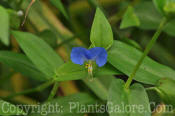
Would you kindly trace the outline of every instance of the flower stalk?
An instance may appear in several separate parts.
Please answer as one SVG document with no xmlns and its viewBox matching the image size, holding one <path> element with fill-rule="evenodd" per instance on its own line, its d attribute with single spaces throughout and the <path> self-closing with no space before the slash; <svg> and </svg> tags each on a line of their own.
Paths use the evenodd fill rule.
<svg viewBox="0 0 175 116">
<path fill-rule="evenodd" d="M 164 27 L 167 22 L 167 19 L 165 18 L 163 18 L 162 21 L 161 21 L 159 26 L 157 30 L 148 44 L 145 49 L 143 54 L 137 63 L 128 79 L 125 85 L 125 89 L 128 89 L 129 88 L 132 81 L 136 74 L 136 73 L 143 62 L 144 59 L 148 54 L 153 46 L 157 40 Z"/>
</svg>

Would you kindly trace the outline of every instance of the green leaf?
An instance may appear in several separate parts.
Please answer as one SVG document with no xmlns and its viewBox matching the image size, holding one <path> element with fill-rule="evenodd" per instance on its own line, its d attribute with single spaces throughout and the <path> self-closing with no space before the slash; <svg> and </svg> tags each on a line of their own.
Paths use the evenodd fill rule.
<svg viewBox="0 0 175 116">
<path fill-rule="evenodd" d="M 88 73 L 86 67 L 85 69 L 85 65 L 80 66 L 82 65 L 75 64 L 70 61 L 60 66 L 56 72 L 56 76 L 55 80 L 60 81 L 75 80 L 82 79 L 83 82 L 97 95 L 100 99 L 105 100 L 107 99 L 108 92 L 107 90 L 108 88 L 103 85 L 105 84 L 101 82 L 101 77 L 98 76 L 103 76 L 109 79 L 106 81 L 109 81 L 111 77 L 108 75 L 116 75 L 123 74 L 120 72 L 110 64 L 107 64 L 103 67 L 98 68 L 94 69 L 93 74 L 94 77 L 96 77 L 98 78 L 94 78 L 92 81 L 87 78 L 88 77 Z"/>
<path fill-rule="evenodd" d="M 133 69 L 141 56 L 143 53 L 138 50 L 135 48 L 128 45 L 124 43 L 119 41 L 115 41 L 112 47 L 108 53 L 108 61 L 116 68 L 120 71 L 129 76 L 133 70 Z M 141 82 L 149 84 L 156 84 L 156 82 L 160 79 L 165 77 L 174 79 L 175 81 L 175 71 L 172 69 L 168 67 L 158 63 L 148 57 L 146 57 L 143 62 L 143 63 L 140 67 L 134 79 Z"/>
<path fill-rule="evenodd" d="M 102 76 L 97 78 L 94 78 L 93 81 L 86 79 L 82 79 L 83 82 L 87 85 L 89 89 L 91 89 L 92 92 L 99 98 L 104 101 L 106 101 L 108 96 L 108 90 L 111 83 L 114 77 L 115 78 L 117 77 L 106 75 L 106 76 Z"/>
<path fill-rule="evenodd" d="M 93 45 L 93 47 L 103 47 L 107 49 L 113 44 L 113 35 L 111 27 L 108 21 L 101 10 L 98 8 L 97 8 L 94 19 L 91 30 L 90 39 Z"/>
<path fill-rule="evenodd" d="M 56 77 L 54 78 L 58 81 L 74 80 L 76 80 L 88 77 L 88 72 L 86 68 L 85 69 L 85 65 L 81 65 L 75 64 L 70 61 L 66 63 L 59 67 L 56 72 Z M 122 73 L 115 69 L 112 65 L 108 64 L 103 67 L 99 68 L 95 68 L 93 71 L 93 76 L 95 77 L 107 75 L 115 75 L 115 74 L 117 75 L 122 74 Z"/>
<path fill-rule="evenodd" d="M 125 84 L 123 80 L 118 79 L 114 79 L 111 84 L 109 91 L 108 101 L 107 106 L 108 104 L 108 112 L 110 115 L 111 116 L 151 116 L 149 100 L 146 92 L 144 88 L 141 84 L 136 84 L 132 85 L 130 89 L 129 90 L 125 90 L 124 88 L 124 84 Z M 140 111 L 140 107 L 142 107 L 141 109 Z"/>
<path fill-rule="evenodd" d="M 1 5 L 0 8 L 0 39 L 5 45 L 9 45 L 9 16 L 6 10 L 7 9 L 4 9 Z"/>
<path fill-rule="evenodd" d="M 121 72 L 117 70 L 114 66 L 109 63 L 105 64 L 103 67 L 99 67 L 95 70 L 94 75 L 96 77 L 103 76 L 106 75 L 104 76 L 109 75 L 107 76 L 112 75 L 118 75 L 123 74 Z"/>
<path fill-rule="evenodd" d="M 16 39 L 20 46 L 29 58 L 38 69 L 45 74 L 50 78 L 52 78 L 55 74 L 56 69 L 62 64 L 63 64 L 63 62 L 62 60 L 54 51 L 45 41 L 34 35 L 30 33 L 15 31 L 12 32 L 12 33 Z"/>
<path fill-rule="evenodd" d="M 122 19 L 121 26 L 120 24 L 120 29 L 122 29 L 134 26 L 139 26 L 140 24 L 140 22 L 138 18 L 134 12 L 134 11 L 133 7 L 129 6 Z"/>
<path fill-rule="evenodd" d="M 129 45 L 130 45 L 140 50 L 142 50 L 142 47 L 135 41 L 131 39 L 127 38 L 123 38 L 120 40 L 128 44 Z"/>
<path fill-rule="evenodd" d="M 40 37 L 47 43 L 52 47 L 55 48 L 57 45 L 57 38 L 55 34 L 56 33 L 54 33 L 50 30 L 45 30 L 41 32 L 37 35 Z"/>
<path fill-rule="evenodd" d="M 44 113 L 46 112 L 48 116 L 59 116 L 57 115 L 62 116 L 84 116 L 84 113 L 79 113 L 82 111 L 80 111 L 82 107 L 78 107 L 81 106 L 83 106 L 92 105 L 96 103 L 96 100 L 88 94 L 86 93 L 76 93 L 78 94 L 74 94 L 69 96 L 64 97 L 60 97 L 56 99 L 54 99 L 51 101 L 45 103 L 41 105 L 41 107 L 44 106 L 46 107 L 40 110 L 42 111 L 39 113 Z M 51 110 L 53 111 L 49 113 L 50 110 L 49 109 L 50 106 L 55 106 L 55 109 Z M 28 115 L 31 116 L 41 116 L 41 114 L 36 114 L 32 113 L 34 114 Z M 57 107 L 57 110 L 56 108 L 56 104 L 57 106 L 59 105 L 59 107 Z M 59 112 L 60 108 L 62 112 Z M 84 109 L 86 110 L 88 110 L 88 109 Z M 85 108 L 84 106 L 83 110 L 84 108 Z"/>
<path fill-rule="evenodd" d="M 26 114 L 23 110 L 18 107 L 17 107 L 14 105 L 2 100 L 0 100 L 0 115 L 25 115 Z M 13 107 L 13 111 L 12 109 Z"/>
<path fill-rule="evenodd" d="M 61 0 L 50 0 L 50 1 L 56 8 L 60 10 L 60 11 L 64 16 L 67 20 L 69 20 L 69 16 L 66 10 L 65 9 L 64 5 L 62 4 Z"/>
<path fill-rule="evenodd" d="M 36 80 L 42 80 L 40 81 L 47 80 L 46 76 L 38 70 L 26 56 L 22 54 L 12 52 L 8 51 L 0 51 L 0 62 L 7 65 L 15 70 L 15 71 L 20 72 L 24 75 L 28 77 L 30 77 Z"/>
<path fill-rule="evenodd" d="M 68 62 L 59 67 L 56 72 L 56 78 L 54 78 L 58 81 L 74 80 L 75 80 L 87 77 L 88 73 L 87 74 L 87 70 L 84 65 L 80 66 L 82 65 L 75 64 L 70 61 L 71 62 Z"/>
<path fill-rule="evenodd" d="M 102 100 L 107 100 L 108 93 L 108 89 L 101 83 L 99 79 L 101 78 L 94 78 L 93 81 L 92 81 L 88 79 L 84 79 L 82 80 L 88 87 L 89 88 Z"/>
<path fill-rule="evenodd" d="M 110 115 L 111 116 L 117 116 L 115 115 L 120 116 L 128 116 L 128 114 L 124 113 L 123 114 L 117 113 L 117 110 L 115 113 L 113 108 L 112 105 L 118 105 L 118 107 L 122 107 L 120 105 L 124 104 L 124 105 L 128 104 L 128 101 L 126 92 L 124 90 L 124 81 L 120 79 L 113 79 L 112 83 L 111 84 L 109 89 L 108 100 L 107 104 L 108 106 L 108 112 Z"/>
<path fill-rule="evenodd" d="M 115 78 L 111 75 L 118 75 L 122 74 L 121 72 L 116 69 L 116 68 L 111 65 L 112 64 L 106 63 L 108 64 L 104 64 L 106 65 L 102 67 L 96 69 L 94 73 L 94 77 L 98 77 L 96 78 L 94 78 L 93 81 L 92 81 L 86 78 L 81 80 L 89 87 L 87 88 L 89 88 L 102 100 L 107 100 L 108 92 L 108 84 L 111 82 L 112 78 Z"/>
<path fill-rule="evenodd" d="M 132 112 L 130 116 L 151 116 L 151 112 L 149 100 L 148 96 L 144 87 L 140 84 L 135 84 L 130 87 L 130 91 L 128 97 L 129 97 L 128 100 L 130 105 L 133 106 L 135 105 L 138 106 L 134 111 L 136 112 Z M 142 108 L 138 108 L 141 106 Z M 142 110 L 143 107 L 144 110 Z"/>
</svg>

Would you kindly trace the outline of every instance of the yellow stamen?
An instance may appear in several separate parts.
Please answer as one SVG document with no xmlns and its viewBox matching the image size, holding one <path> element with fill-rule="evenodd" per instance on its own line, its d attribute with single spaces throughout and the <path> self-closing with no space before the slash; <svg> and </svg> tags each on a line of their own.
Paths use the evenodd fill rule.
<svg viewBox="0 0 175 116">
<path fill-rule="evenodd" d="M 93 70 L 92 65 L 93 64 L 89 64 L 88 67 L 88 73 L 92 73 Z"/>
<path fill-rule="evenodd" d="M 88 69 L 88 73 L 91 73 L 93 70 L 92 64 L 86 64 L 85 67 L 86 68 Z"/>
<path fill-rule="evenodd" d="M 88 68 L 89 66 L 89 64 L 86 64 L 85 68 Z"/>
</svg>

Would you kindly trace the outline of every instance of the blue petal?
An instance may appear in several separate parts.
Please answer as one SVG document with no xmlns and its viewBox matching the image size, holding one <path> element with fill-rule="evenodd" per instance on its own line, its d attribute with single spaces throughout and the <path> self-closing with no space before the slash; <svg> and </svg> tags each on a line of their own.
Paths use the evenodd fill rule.
<svg viewBox="0 0 175 116">
<path fill-rule="evenodd" d="M 95 60 L 97 65 L 100 67 L 101 67 L 106 64 L 107 60 L 107 52 L 104 48 L 100 47 L 94 47 L 96 48 L 92 48 L 89 50 L 90 54 L 91 60 Z"/>
<path fill-rule="evenodd" d="M 71 59 L 73 63 L 82 65 L 84 62 L 85 61 L 87 60 L 86 56 L 87 57 L 86 55 L 87 49 L 80 47 L 74 47 L 72 50 L 71 55 Z"/>
</svg>

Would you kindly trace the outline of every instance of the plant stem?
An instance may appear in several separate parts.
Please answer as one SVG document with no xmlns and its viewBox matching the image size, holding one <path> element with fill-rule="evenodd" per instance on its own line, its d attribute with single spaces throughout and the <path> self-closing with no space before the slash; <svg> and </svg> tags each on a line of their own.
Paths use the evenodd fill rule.
<svg viewBox="0 0 175 116">
<path fill-rule="evenodd" d="M 162 21 L 161 21 L 159 26 L 157 30 L 148 44 L 145 49 L 143 54 L 139 60 L 134 68 L 133 72 L 132 72 L 127 81 L 125 85 L 125 89 L 128 89 L 132 81 L 136 74 L 136 73 L 141 65 L 144 59 L 148 54 L 151 49 L 158 38 L 164 27 L 167 21 L 167 19 L 165 18 L 163 18 Z"/>
<path fill-rule="evenodd" d="M 56 81 L 51 92 L 48 98 L 48 102 L 49 101 L 55 97 L 53 96 L 55 96 L 58 89 L 59 83 L 57 82 Z"/>
<path fill-rule="evenodd" d="M 4 98 L 5 99 L 10 99 L 16 96 L 27 94 L 34 92 L 41 91 L 48 87 L 49 86 L 54 83 L 54 80 L 51 80 L 47 82 L 42 84 L 35 88 L 30 89 L 20 92 L 12 94 Z"/>
<path fill-rule="evenodd" d="M 154 87 L 148 87 L 150 88 L 146 88 L 144 89 L 148 91 L 151 90 L 156 90 L 156 88 Z"/>
<path fill-rule="evenodd" d="M 157 94 L 158 92 L 160 96 L 162 93 L 158 88 L 154 87 L 150 87 L 145 89 L 146 91 L 153 90 L 157 92 Z"/>
<path fill-rule="evenodd" d="M 21 25 L 22 26 L 23 26 L 26 20 L 28 14 L 31 7 L 35 1 L 36 0 L 31 0 L 31 1 L 26 10 L 24 19 Z"/>
</svg>

